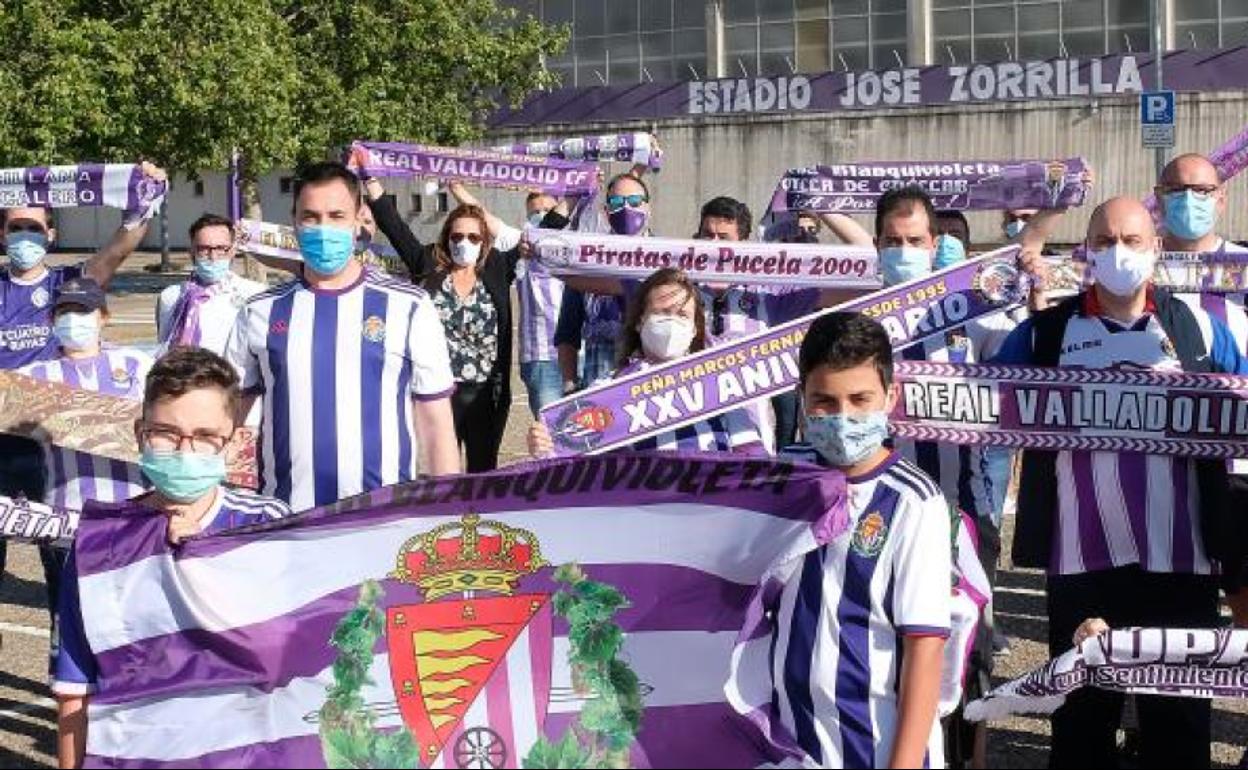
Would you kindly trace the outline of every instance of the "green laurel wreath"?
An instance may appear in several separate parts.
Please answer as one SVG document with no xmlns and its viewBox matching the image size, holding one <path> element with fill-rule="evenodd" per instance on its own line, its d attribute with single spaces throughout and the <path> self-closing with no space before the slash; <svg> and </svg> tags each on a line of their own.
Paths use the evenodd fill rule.
<svg viewBox="0 0 1248 770">
<path fill-rule="evenodd" d="M 372 580 L 362 583 L 357 605 L 339 621 L 329 642 L 339 651 L 333 666 L 334 684 L 327 688 L 327 699 L 320 710 L 319 730 L 326 767 L 335 769 L 396 768 L 420 768 L 419 748 L 406 727 L 385 733 L 375 727 L 375 716 L 365 703 L 361 694 L 364 687 L 373 683 L 368 672 L 374 657 L 375 644 L 384 632 L 386 620 L 378 605 L 383 592 L 377 582 Z"/>
<path fill-rule="evenodd" d="M 589 696 L 575 723 L 558 742 L 540 738 L 523 762 L 524 768 L 624 768 L 629 766 L 629 749 L 639 731 L 643 707 L 638 677 L 624 661 L 617 659 L 624 640 L 623 630 L 613 621 L 615 614 L 631 605 L 622 593 L 608 584 L 589 580 L 577 564 L 567 564 L 555 570 L 555 580 L 568 586 L 557 593 L 553 601 L 554 611 L 569 622 L 569 659 L 574 686 L 579 694 Z"/>
</svg>

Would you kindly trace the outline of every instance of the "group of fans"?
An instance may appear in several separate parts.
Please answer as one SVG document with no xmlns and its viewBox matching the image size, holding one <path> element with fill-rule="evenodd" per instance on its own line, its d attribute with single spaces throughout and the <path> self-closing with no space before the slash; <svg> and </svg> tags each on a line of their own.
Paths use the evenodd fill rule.
<svg viewBox="0 0 1248 770">
<path fill-rule="evenodd" d="M 0 272 L 0 368 L 142 403 L 138 466 L 0 436 L 0 492 L 76 510 L 136 498 L 170 516 L 170 541 L 307 510 L 423 475 L 494 470 L 511 408 L 513 348 L 533 415 L 550 402 L 596 382 L 640 371 L 852 299 L 858 292 L 697 282 L 675 269 L 660 269 L 643 281 L 551 276 L 532 255 L 523 226 L 570 227 L 577 203 L 534 191 L 525 198 L 526 221 L 512 225 L 491 213 L 460 183 L 449 186 L 457 202 L 433 244 L 419 241 L 378 179 L 333 161 L 305 167 L 295 183 L 293 218 L 302 264 L 272 263 L 295 274 L 272 289 L 235 273 L 235 222 L 205 214 L 190 227 L 192 274 L 162 293 L 157 304 L 158 356 L 105 343 L 108 283 L 146 229 L 126 228 L 83 264 L 54 267 L 44 261 L 57 236 L 52 210 L 26 207 L 2 212 L 8 266 Z M 827 313 L 812 323 L 800 349 L 798 390 L 644 440 L 635 449 L 784 456 L 838 470 L 847 478 L 850 532 L 806 556 L 772 601 L 774 705 L 796 742 L 818 765 L 856 767 L 983 763 L 983 748 L 954 720 L 942 728 L 938 707 L 951 615 L 952 544 L 967 521 L 983 568 L 993 582 L 1008 487 L 1018 484 L 1013 564 L 1046 570 L 1049 647 L 1054 656 L 1106 626 L 1212 627 L 1218 624 L 1221 588 L 1240 623 L 1248 623 L 1248 604 L 1239 593 L 1248 546 L 1234 518 L 1235 482 L 1222 464 L 1128 453 L 995 451 L 890 438 L 894 359 L 1248 373 L 1243 297 L 1175 295 L 1151 283 L 1158 252 L 1244 252 L 1217 231 L 1226 204 L 1225 181 L 1206 157 L 1185 154 L 1171 161 L 1156 184 L 1160 228 L 1141 200 L 1113 197 L 1091 211 L 1085 241 L 1091 285 L 1073 296 L 1052 295 L 1047 240 L 1063 210 L 1004 210 L 999 238 L 1021 244 L 1020 266 L 1034 279 L 1027 307 L 991 315 L 895 353 L 882 326 L 858 313 Z M 804 213 L 779 237 L 800 244 L 829 239 L 878 249 L 884 285 L 902 284 L 966 259 L 976 244 L 961 213 L 936 211 L 922 189 L 888 191 L 878 201 L 872 234 L 848 215 Z M 53 651 L 52 683 L 59 702 L 62 765 L 81 763 L 95 666 L 81 620 L 73 557 L 47 545 L 41 549 L 59 644 Z M 1142 695 L 1135 698 L 1141 766 L 1209 766 L 1210 702 Z M 1123 696 L 1087 688 L 1072 695 L 1052 717 L 1052 766 L 1117 765 Z M 598 219 L 617 236 L 650 236 L 651 197 L 643 166 L 606 182 Z M 696 239 L 741 241 L 756 235 L 750 208 L 734 198 L 715 197 L 690 215 Z M 257 428 L 259 490 L 225 487 L 227 442 L 243 424 Z M 968 687 L 981 689 L 1006 640 L 985 612 Z M 380 231 L 404 266 L 393 275 L 370 258 Z M 534 457 L 551 453 L 551 435 L 535 420 L 526 437 Z"/>
</svg>

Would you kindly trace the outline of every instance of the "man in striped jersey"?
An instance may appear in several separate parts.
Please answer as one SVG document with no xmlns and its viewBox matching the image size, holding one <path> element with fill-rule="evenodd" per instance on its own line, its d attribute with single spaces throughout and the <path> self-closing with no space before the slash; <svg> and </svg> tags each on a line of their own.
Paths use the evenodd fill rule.
<svg viewBox="0 0 1248 770">
<path fill-rule="evenodd" d="M 937 483 L 885 444 L 888 433 L 887 417 L 897 398 L 890 341 L 882 326 L 860 314 L 836 312 L 814 321 L 800 349 L 799 365 L 806 443 L 790 447 L 784 454 L 845 473 L 851 531 L 781 567 L 782 587 L 768 609 L 775 622 L 772 658 L 772 719 L 779 719 L 786 731 L 816 766 L 850 768 L 943 766 L 942 736 L 937 716 L 944 646 L 951 629 L 951 517 Z"/>
<path fill-rule="evenodd" d="M 225 354 L 240 372 L 247 409 L 262 396 L 259 466 L 263 493 L 284 500 L 300 511 L 415 478 L 418 459 L 422 472 L 437 475 L 459 472 L 459 459 L 449 398 L 454 386 L 443 329 L 429 297 L 421 289 L 366 269 L 352 257 L 361 203 L 360 183 L 354 174 L 337 162 L 309 166 L 296 182 L 294 212 L 297 237 L 304 264 L 301 278 L 253 297 L 241 310 Z"/>
<path fill-rule="evenodd" d="M 1236 522 L 1243 510 L 1227 514 L 1217 504 L 1228 485 L 1224 463 L 1143 454 L 1078 451 L 1046 452 L 1024 451 L 1013 550 L 1014 565 L 1047 569 L 1049 647 L 1054 658 L 1069 648 L 1072 634 L 1086 617 L 1103 617 L 1111 626 L 1212 627 L 1218 624 L 1215 561 L 1236 571 L 1243 564 L 1244 546 Z M 1137 199 L 1115 198 L 1096 208 L 1087 232 L 1088 265 L 1095 285 L 1076 296 L 1033 316 L 1013 331 L 995 360 L 1000 363 L 1248 374 L 1248 364 L 1224 323 L 1151 284 L 1159 242 L 1150 213 Z M 1210 701 L 1198 699 L 1136 696 L 1143 762 L 1152 767 L 1207 767 L 1210 762 Z M 1124 696 L 1087 687 L 1071 695 L 1053 717 L 1052 767 L 1117 765 L 1116 736 Z"/>
<path fill-rule="evenodd" d="M 222 486 L 226 470 L 224 452 L 235 429 L 240 399 L 237 375 L 230 364 L 212 352 L 197 348 L 178 348 L 159 360 L 151 369 L 144 391 L 142 417 L 135 425 L 143 470 L 154 490 L 121 503 L 88 502 L 84 514 L 151 516 L 154 512 L 169 517 L 168 539 L 173 546 L 188 537 L 290 516 L 290 508 L 277 500 Z M 58 648 L 51 672 L 51 688 L 58 701 L 58 756 L 60 767 L 81 767 L 86 743 L 88 696 L 96 690 L 96 662 L 84 632 L 75 561 L 72 553 L 66 566 L 66 582 L 57 602 L 62 623 Z"/>
<path fill-rule="evenodd" d="M 100 336 L 108 316 L 105 293 L 91 278 L 73 278 L 60 286 L 53 302 L 53 331 L 61 354 L 59 358 L 30 365 L 20 372 L 40 380 L 65 384 L 74 388 L 137 401 L 141 399 L 144 380 L 152 362 L 148 355 L 138 350 L 102 345 Z M 44 448 L 46 483 L 44 502 L 57 507 L 80 511 L 88 500 L 109 503 L 126 500 L 143 490 L 142 478 L 137 465 L 46 444 Z M 39 550 L 44 567 L 50 612 L 55 614 L 56 598 L 66 551 L 41 543 Z"/>
<path fill-rule="evenodd" d="M 359 215 L 359 181 L 347 167 L 333 162 L 308 166 L 295 185 L 295 226 L 304 264 L 301 278 L 253 297 L 242 308 L 225 353 L 241 374 L 245 408 L 262 397 L 259 463 L 263 492 L 302 510 L 416 478 L 418 460 L 422 472 L 437 475 L 459 472 L 459 457 L 449 398 L 454 386 L 445 338 L 433 304 L 421 289 L 366 269 L 352 257 Z"/>
</svg>

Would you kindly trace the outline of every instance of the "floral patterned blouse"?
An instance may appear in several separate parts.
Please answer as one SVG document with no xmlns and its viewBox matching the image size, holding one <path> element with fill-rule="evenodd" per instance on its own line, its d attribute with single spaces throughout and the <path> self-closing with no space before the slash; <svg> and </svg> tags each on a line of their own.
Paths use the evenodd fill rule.
<svg viewBox="0 0 1248 770">
<path fill-rule="evenodd" d="M 457 382 L 478 383 L 486 381 L 494 367 L 498 355 L 497 311 L 483 281 L 478 280 L 473 289 L 466 297 L 460 297 L 453 284 L 452 277 L 448 274 L 438 291 L 434 293 L 433 300 L 444 328 L 453 376 Z"/>
</svg>

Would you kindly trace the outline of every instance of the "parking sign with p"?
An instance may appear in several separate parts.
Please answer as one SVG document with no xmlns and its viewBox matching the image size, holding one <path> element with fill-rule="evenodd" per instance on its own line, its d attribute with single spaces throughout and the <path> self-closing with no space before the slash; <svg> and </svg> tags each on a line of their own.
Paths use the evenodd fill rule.
<svg viewBox="0 0 1248 770">
<path fill-rule="evenodd" d="M 1140 118 L 1143 146 L 1147 148 L 1174 147 L 1175 121 L 1175 95 L 1173 91 L 1154 91 L 1140 93 Z"/>
</svg>

